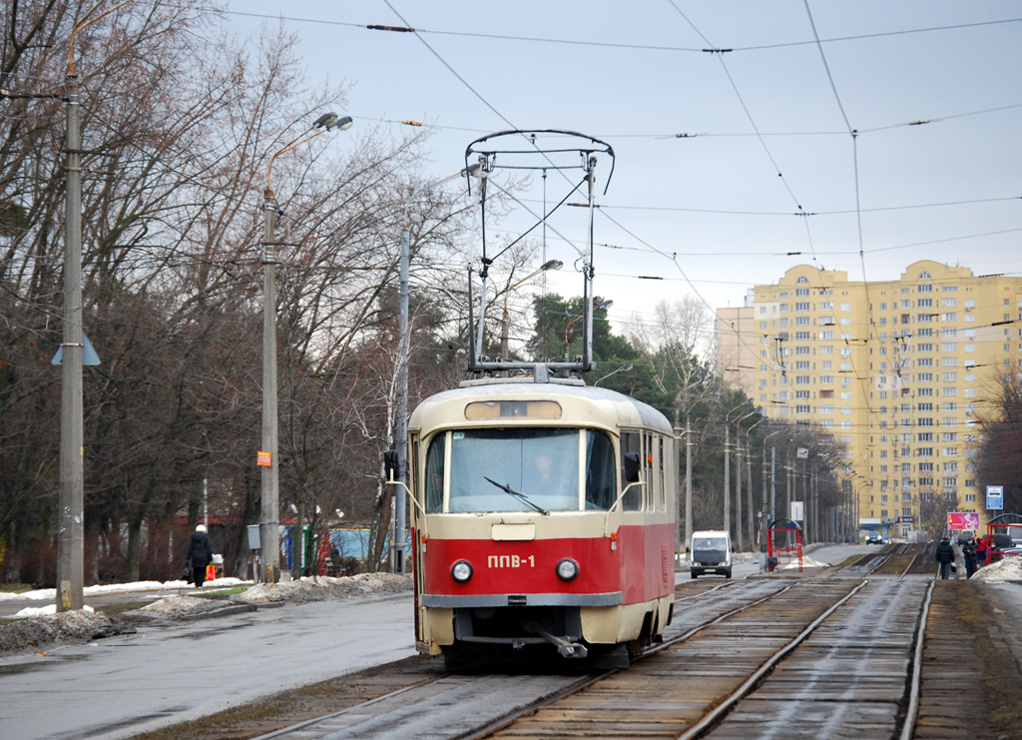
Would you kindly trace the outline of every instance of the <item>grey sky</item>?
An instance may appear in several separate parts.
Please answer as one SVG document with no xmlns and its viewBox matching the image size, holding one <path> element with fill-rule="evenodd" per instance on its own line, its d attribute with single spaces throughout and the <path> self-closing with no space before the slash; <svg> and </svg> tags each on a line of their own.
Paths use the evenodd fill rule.
<svg viewBox="0 0 1022 740">
<path fill-rule="evenodd" d="M 438 127 L 429 145 L 437 178 L 461 168 L 466 145 L 481 135 L 513 127 L 572 129 L 606 140 L 617 152 L 617 167 L 596 226 L 596 241 L 621 248 L 597 248 L 595 292 L 615 300 L 610 316 L 617 325 L 635 313 L 649 315 L 653 301 L 696 291 L 713 307 L 740 304 L 747 286 L 776 280 L 787 268 L 804 261 L 847 271 L 851 279 L 865 276 L 871 280 L 896 278 L 906 265 L 922 257 L 971 266 L 976 273 L 1022 273 L 1022 144 L 1022 2 L 831 1 L 808 0 L 683 2 L 679 0 L 466 2 L 231 0 L 231 10 L 286 17 L 286 27 L 302 38 L 300 50 L 312 69 L 355 82 L 347 111 L 359 125 L 412 119 Z M 581 292 L 581 281 L 570 269 L 573 251 L 549 236 L 549 256 L 564 259 L 566 269 L 551 277 L 550 288 L 570 296 Z M 265 19 L 233 14 L 228 22 L 241 37 L 254 34 Z M 368 24 L 414 26 L 419 34 L 366 30 Z M 537 177 L 529 206 L 542 210 L 542 185 Z M 583 240 L 578 222 L 565 234 Z M 561 197 L 550 178 L 548 201 Z M 725 53 L 704 53 L 703 48 L 734 49 Z M 601 161 L 598 176 L 605 178 L 610 168 Z"/>
</svg>

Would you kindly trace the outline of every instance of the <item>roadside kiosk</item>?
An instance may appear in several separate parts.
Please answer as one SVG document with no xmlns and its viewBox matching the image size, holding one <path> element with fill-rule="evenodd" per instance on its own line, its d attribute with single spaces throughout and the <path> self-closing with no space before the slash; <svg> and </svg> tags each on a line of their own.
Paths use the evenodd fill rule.
<svg viewBox="0 0 1022 740">
<path fill-rule="evenodd" d="M 798 571 L 803 572 L 803 530 L 797 521 L 787 518 L 779 518 L 770 523 L 767 530 L 767 561 L 768 569 L 771 573 L 779 565 L 790 565 L 797 563 Z"/>
</svg>

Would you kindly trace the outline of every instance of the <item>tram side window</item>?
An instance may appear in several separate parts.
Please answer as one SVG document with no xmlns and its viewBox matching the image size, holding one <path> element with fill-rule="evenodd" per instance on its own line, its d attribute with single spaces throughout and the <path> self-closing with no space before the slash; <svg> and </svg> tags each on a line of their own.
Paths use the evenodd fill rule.
<svg viewBox="0 0 1022 740">
<path fill-rule="evenodd" d="M 642 455 L 640 432 L 622 431 L 620 441 L 622 461 L 621 478 L 624 486 L 632 485 L 626 491 L 622 499 L 621 508 L 626 511 L 638 511 L 642 509 L 643 497 L 643 485 L 648 485 L 648 480 L 645 476 L 645 467 L 643 463 L 640 468 L 643 472 L 643 484 L 630 484 L 626 481 L 624 469 L 624 458 L 625 454 L 632 452 Z"/>
<path fill-rule="evenodd" d="M 426 513 L 437 513 L 442 511 L 443 503 L 444 470 L 445 460 L 446 433 L 440 433 L 430 443 L 426 456 L 425 487 L 425 507 Z"/>
<path fill-rule="evenodd" d="M 654 507 L 654 499 L 657 480 L 653 473 L 654 468 L 653 453 L 653 436 L 647 433 L 642 435 L 643 441 L 642 467 L 643 473 L 645 510 L 652 510 Z"/>
<path fill-rule="evenodd" d="M 666 511 L 666 490 L 665 467 L 665 460 L 664 437 L 658 437 L 658 453 L 657 458 L 658 462 L 657 483 L 657 510 Z"/>
<path fill-rule="evenodd" d="M 609 437 L 601 432 L 588 430 L 586 440 L 586 450 L 585 509 L 590 510 L 608 510 L 616 499 L 616 485 L 615 462 L 613 445 Z"/>
</svg>

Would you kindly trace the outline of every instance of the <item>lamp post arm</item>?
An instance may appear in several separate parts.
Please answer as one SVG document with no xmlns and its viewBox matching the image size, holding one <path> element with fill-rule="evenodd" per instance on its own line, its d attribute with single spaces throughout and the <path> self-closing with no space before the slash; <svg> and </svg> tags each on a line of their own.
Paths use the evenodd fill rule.
<svg viewBox="0 0 1022 740">
<path fill-rule="evenodd" d="M 127 4 L 132 0 L 124 0 L 124 1 L 107 10 L 95 17 L 74 27 L 69 38 L 69 53 L 68 76 L 72 77 L 76 76 L 74 52 L 74 43 L 76 35 L 83 29 Z M 86 17 L 98 8 L 98 4 L 86 14 Z"/>
<path fill-rule="evenodd" d="M 275 159 L 282 154 L 287 152 L 316 137 L 328 130 L 324 128 L 314 132 L 310 135 L 306 135 L 308 131 L 301 135 L 283 148 L 276 152 L 271 158 L 268 165 L 267 182 L 267 190 L 272 191 L 271 181 L 272 175 L 272 169 Z"/>
</svg>

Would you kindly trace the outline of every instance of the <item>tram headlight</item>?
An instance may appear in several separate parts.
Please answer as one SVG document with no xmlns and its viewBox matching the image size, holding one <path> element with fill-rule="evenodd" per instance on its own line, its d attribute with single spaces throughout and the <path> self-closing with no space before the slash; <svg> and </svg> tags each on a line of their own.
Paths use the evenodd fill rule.
<svg viewBox="0 0 1022 740">
<path fill-rule="evenodd" d="M 473 570 L 471 564 L 464 560 L 459 560 L 452 565 L 451 572 L 452 578 L 459 583 L 465 583 L 469 581 L 473 574 Z"/>
<path fill-rule="evenodd" d="M 579 568 L 577 562 L 570 558 L 564 558 L 557 563 L 556 570 L 558 577 L 564 581 L 572 581 L 578 576 Z"/>
</svg>

